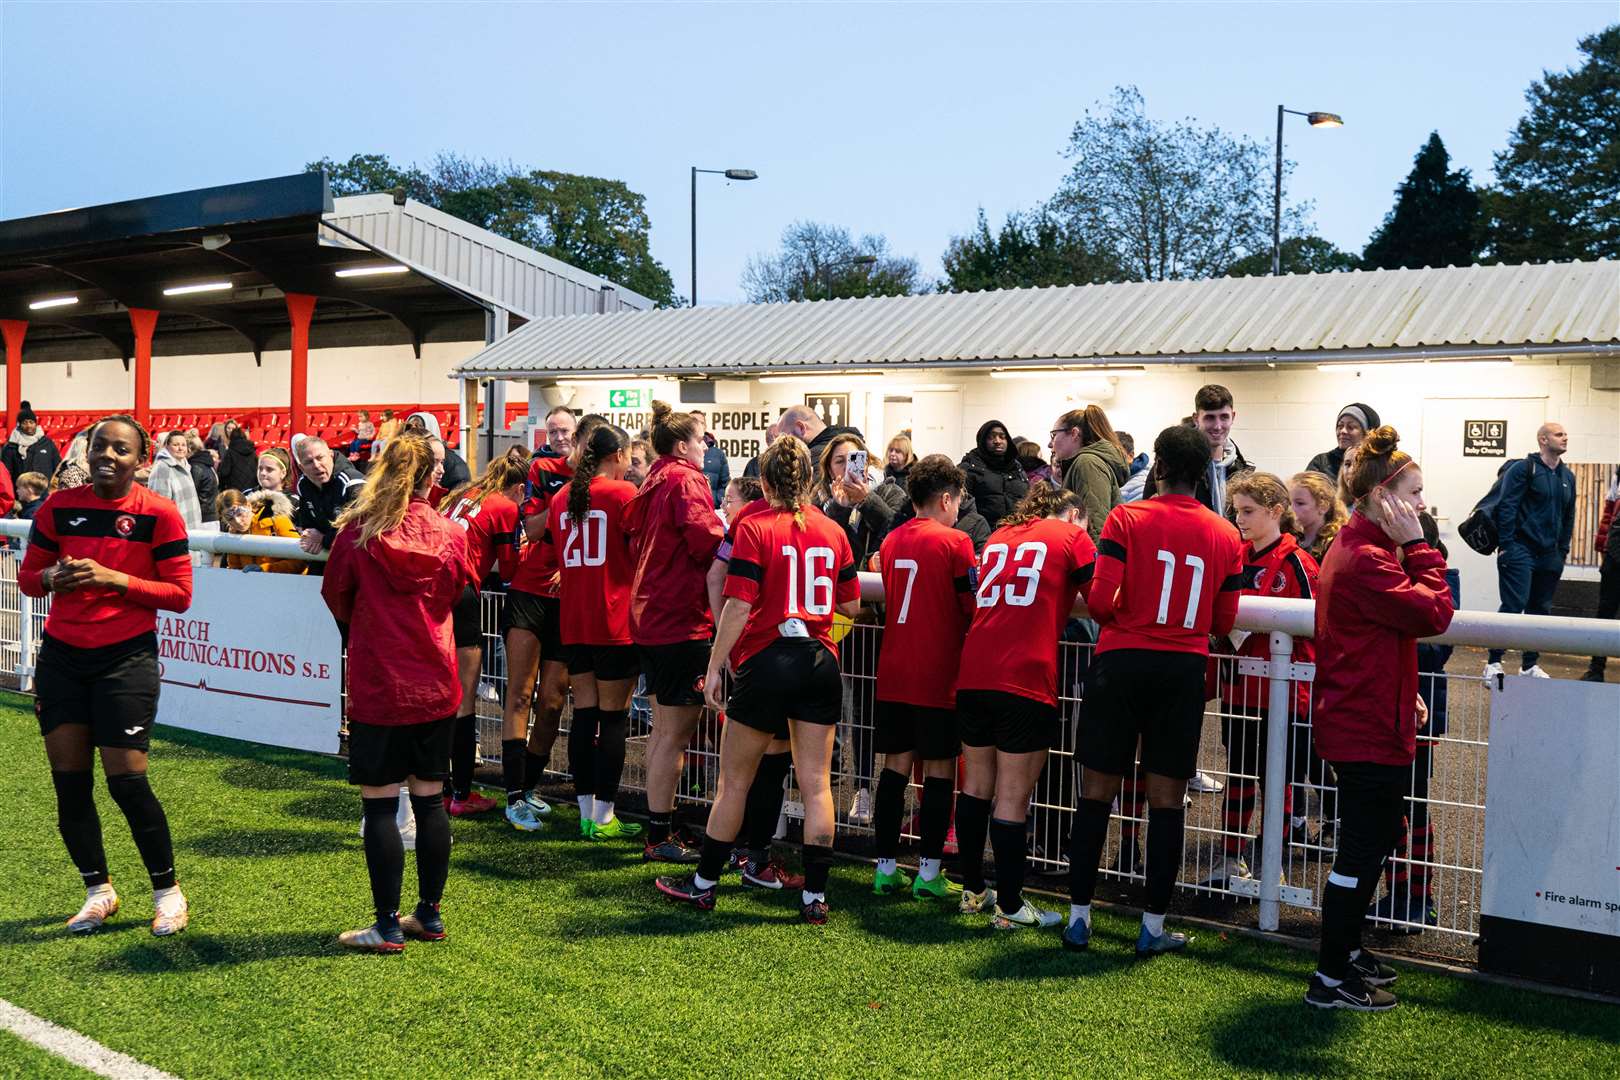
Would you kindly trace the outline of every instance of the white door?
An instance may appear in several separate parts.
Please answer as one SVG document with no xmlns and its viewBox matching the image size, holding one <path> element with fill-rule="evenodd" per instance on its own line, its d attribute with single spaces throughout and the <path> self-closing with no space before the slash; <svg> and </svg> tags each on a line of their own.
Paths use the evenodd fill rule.
<svg viewBox="0 0 1620 1080">
<path fill-rule="evenodd" d="M 1456 528 L 1489 489 L 1504 462 L 1523 457 L 1536 448 L 1535 432 L 1546 419 L 1545 398 L 1431 398 L 1425 400 L 1420 462 L 1424 473 L 1424 498 L 1439 527 L 1441 537 L 1447 546 L 1450 565 L 1460 572 L 1464 609 L 1494 611 L 1500 604 L 1494 557 L 1479 556 L 1456 535 Z M 1505 456 L 1464 456 L 1465 439 L 1469 434 L 1489 440 L 1496 433 L 1494 427 L 1469 431 L 1466 425 L 1474 421 L 1504 423 Z"/>
<path fill-rule="evenodd" d="M 914 449 L 919 458 L 929 454 L 942 453 L 957 461 L 963 452 L 962 437 L 963 392 L 959 389 L 946 391 L 930 391 L 916 390 L 912 392 L 911 414 Z"/>
</svg>

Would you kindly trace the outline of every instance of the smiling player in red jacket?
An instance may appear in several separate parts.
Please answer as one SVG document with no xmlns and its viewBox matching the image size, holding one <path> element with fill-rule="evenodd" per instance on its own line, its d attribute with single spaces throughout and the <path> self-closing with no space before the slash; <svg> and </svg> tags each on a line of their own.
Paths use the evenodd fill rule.
<svg viewBox="0 0 1620 1080">
<path fill-rule="evenodd" d="M 1376 1012 L 1395 1007 L 1396 998 L 1383 988 L 1396 980 L 1396 972 L 1361 947 L 1361 928 L 1384 861 L 1400 834 L 1419 731 L 1427 717 L 1419 691 L 1417 640 L 1445 632 L 1455 611 L 1443 557 L 1422 539 L 1423 476 L 1415 460 L 1398 448 L 1398 432 L 1385 425 L 1368 434 L 1341 478 L 1355 509 L 1323 561 L 1316 615 L 1317 662 L 1313 720 L 1316 748 L 1338 775 L 1338 850 L 1323 893 L 1320 954 L 1306 994 L 1308 1005 Z"/>
<path fill-rule="evenodd" d="M 87 432 L 91 485 L 52 493 L 36 513 L 17 585 L 24 596 L 53 598 L 35 668 L 36 710 L 56 788 L 59 830 L 88 892 L 83 908 L 66 924 L 73 933 L 93 932 L 118 911 L 120 902 L 111 885 L 93 793 L 93 748 L 99 748 L 109 792 L 125 816 L 154 889 L 153 933 L 162 937 L 185 929 L 189 918 L 187 901 L 176 884 L 172 840 L 166 817 L 147 780 L 149 741 L 160 691 L 156 635 L 156 610 L 186 611 L 192 600 L 192 573 L 185 526 L 174 503 L 133 483 L 135 471 L 151 454 L 150 436 L 132 417 L 118 415 L 105 418 Z"/>
</svg>

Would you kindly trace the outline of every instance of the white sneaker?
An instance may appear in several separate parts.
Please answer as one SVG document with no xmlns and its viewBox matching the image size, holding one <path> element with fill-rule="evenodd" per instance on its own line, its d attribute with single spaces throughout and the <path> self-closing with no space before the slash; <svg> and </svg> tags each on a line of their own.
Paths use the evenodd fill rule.
<svg viewBox="0 0 1620 1080">
<path fill-rule="evenodd" d="M 1012 930 L 1026 928 L 1052 928 L 1066 923 L 1066 916 L 1057 912 L 1043 910 L 1026 901 L 1018 911 L 1010 913 L 1005 912 L 998 903 L 993 908 L 992 928 L 999 930 Z"/>
<path fill-rule="evenodd" d="M 1538 664 L 1522 670 L 1518 673 L 1522 676 L 1544 679 L 1549 679 L 1552 677 L 1542 669 Z"/>
<path fill-rule="evenodd" d="M 1501 662 L 1493 662 L 1487 664 L 1484 669 L 1482 677 L 1488 681 L 1500 677 L 1504 675 L 1504 670 Z"/>
<path fill-rule="evenodd" d="M 1224 790 L 1224 784 L 1200 770 L 1188 783 L 1188 790 L 1194 792 L 1202 794 L 1210 794 L 1219 793 Z"/>
<path fill-rule="evenodd" d="M 991 913 L 995 910 L 996 898 L 995 890 L 987 885 L 981 893 L 974 893 L 964 888 L 959 901 L 959 914 L 984 914 Z"/>
<path fill-rule="evenodd" d="M 850 824 L 858 826 L 870 826 L 873 819 L 874 800 L 871 791 L 866 788 L 862 788 L 857 791 L 849 816 Z"/>
<path fill-rule="evenodd" d="M 187 901 L 178 886 L 154 892 L 154 917 L 151 924 L 151 931 L 154 936 L 169 936 L 183 931 L 189 923 L 189 909 Z"/>
<path fill-rule="evenodd" d="M 544 818 L 550 815 L 554 808 L 536 791 L 531 789 L 525 793 L 521 800 L 530 808 L 536 818 Z"/>
<path fill-rule="evenodd" d="M 71 933 L 82 934 L 91 933 L 98 929 L 119 910 L 120 902 L 110 883 L 89 887 L 85 903 L 78 913 L 67 922 L 67 927 Z"/>
<path fill-rule="evenodd" d="M 1225 889 L 1229 880 L 1233 878 L 1248 878 L 1252 875 L 1245 860 L 1237 856 L 1226 856 L 1222 863 L 1218 864 L 1210 875 L 1200 882 L 1200 886 L 1215 889 Z"/>
</svg>

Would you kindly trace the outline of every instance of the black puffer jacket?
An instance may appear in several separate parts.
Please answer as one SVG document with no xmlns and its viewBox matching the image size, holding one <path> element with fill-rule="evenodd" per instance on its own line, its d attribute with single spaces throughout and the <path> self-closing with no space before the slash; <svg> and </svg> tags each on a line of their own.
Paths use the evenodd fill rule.
<svg viewBox="0 0 1620 1080">
<path fill-rule="evenodd" d="M 910 501 L 903 489 L 891 482 L 885 481 L 875 486 L 859 506 L 845 508 L 831 498 L 824 500 L 819 507 L 824 513 L 843 528 L 850 542 L 855 564 L 858 569 L 864 569 L 870 556 L 878 551 L 884 539 L 895 524 L 896 516 L 902 508 L 910 508 Z"/>
<path fill-rule="evenodd" d="M 257 486 L 257 451 L 252 440 L 243 429 L 237 428 L 232 434 L 226 449 L 222 453 L 217 472 L 219 490 L 231 490 L 246 491 Z"/>
<path fill-rule="evenodd" d="M 981 553 L 993 529 L 978 510 L 972 496 L 964 493 L 959 507 L 958 518 L 954 528 L 968 535 L 973 545 L 976 557 Z M 908 497 L 890 524 L 890 532 L 898 528 L 907 521 L 916 516 L 915 508 Z"/>
<path fill-rule="evenodd" d="M 966 494 L 972 496 L 979 512 L 992 528 L 1013 510 L 1028 492 L 1029 484 L 1007 428 L 1000 421 L 992 420 L 982 425 L 976 436 L 976 448 L 965 455 L 959 465 L 967 475 Z M 1007 449 L 1000 454 L 993 453 L 987 446 L 988 435 L 998 429 L 1008 439 Z"/>
<path fill-rule="evenodd" d="M 216 500 L 220 489 L 216 473 L 209 458 L 203 450 L 198 456 L 190 459 L 187 464 L 195 486 L 200 506 L 201 521 L 205 524 L 217 521 Z"/>
</svg>

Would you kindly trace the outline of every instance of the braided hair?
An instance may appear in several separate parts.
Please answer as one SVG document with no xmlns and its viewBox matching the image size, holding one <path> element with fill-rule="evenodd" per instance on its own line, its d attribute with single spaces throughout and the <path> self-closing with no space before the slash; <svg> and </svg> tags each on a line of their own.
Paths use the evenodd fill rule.
<svg viewBox="0 0 1620 1080">
<path fill-rule="evenodd" d="M 797 524 L 804 525 L 803 504 L 810 498 L 812 483 L 812 470 L 810 454 L 806 444 L 796 436 L 782 435 L 760 455 L 760 475 L 765 496 L 774 508 L 792 513 Z"/>
<path fill-rule="evenodd" d="M 569 487 L 568 512 L 574 522 L 583 522 L 588 514 L 590 498 L 590 482 L 597 475 L 602 461 L 619 453 L 628 453 L 630 438 L 626 431 L 609 423 L 603 423 L 591 430 L 585 441 L 580 445 L 578 459 Z"/>
<path fill-rule="evenodd" d="M 1084 516 L 1084 505 L 1079 495 L 1072 491 L 1043 480 L 1031 485 L 1028 492 L 1011 513 L 998 522 L 998 529 L 1059 516 L 1069 510 L 1077 510 Z"/>
<path fill-rule="evenodd" d="M 150 460 L 153 450 L 153 440 L 148 430 L 132 416 L 120 413 L 107 415 L 98 420 L 87 429 L 86 438 L 86 446 L 93 444 L 96 430 L 103 424 L 110 422 L 118 422 L 127 425 L 137 432 L 139 443 L 138 459 L 142 462 Z"/>
</svg>

